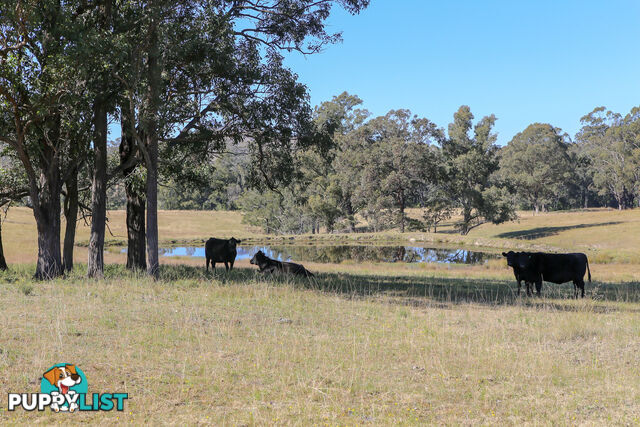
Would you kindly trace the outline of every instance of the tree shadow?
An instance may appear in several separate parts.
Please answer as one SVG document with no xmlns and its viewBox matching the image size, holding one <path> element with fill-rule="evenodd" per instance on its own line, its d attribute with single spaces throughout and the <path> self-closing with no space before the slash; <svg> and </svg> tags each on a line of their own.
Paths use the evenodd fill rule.
<svg viewBox="0 0 640 427">
<path fill-rule="evenodd" d="M 252 268 L 238 268 L 228 272 L 222 270 L 206 273 L 204 268 L 181 265 L 166 265 L 161 267 L 161 280 L 171 282 L 175 280 L 193 279 L 207 281 L 214 279 L 227 286 L 249 285 L 254 282 L 267 282 L 277 285 L 285 285 L 327 293 L 338 294 L 346 298 L 379 298 L 388 303 L 420 307 L 438 307 L 442 308 L 471 303 L 490 306 L 513 305 L 556 311 L 582 311 L 605 312 L 620 310 L 640 312 L 640 308 L 605 305 L 604 302 L 640 302 L 640 284 L 636 282 L 614 283 L 586 282 L 586 304 L 578 303 L 573 298 L 574 291 L 572 283 L 560 285 L 544 282 L 542 298 L 526 296 L 524 288 L 518 297 L 516 280 L 467 279 L 419 276 L 385 276 L 344 273 L 317 273 L 315 277 L 309 278 L 281 274 L 265 275 Z"/>
<path fill-rule="evenodd" d="M 616 222 L 609 222 L 589 224 L 581 224 L 569 226 L 541 227 L 525 230 L 521 230 L 501 233 L 495 236 L 501 238 L 510 238 L 530 240 L 542 238 L 554 235 L 556 235 L 561 232 L 573 229 L 578 229 L 613 225 L 622 224 L 618 221 Z"/>
</svg>

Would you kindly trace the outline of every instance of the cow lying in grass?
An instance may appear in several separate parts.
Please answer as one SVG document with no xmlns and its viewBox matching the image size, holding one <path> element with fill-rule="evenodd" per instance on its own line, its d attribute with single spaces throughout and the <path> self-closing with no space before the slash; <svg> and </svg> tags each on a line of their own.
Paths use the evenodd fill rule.
<svg viewBox="0 0 640 427">
<path fill-rule="evenodd" d="M 302 265 L 290 262 L 283 262 L 271 259 L 265 255 L 262 251 L 258 251 L 250 260 L 250 264 L 257 265 L 261 273 L 270 273 L 279 272 L 295 274 L 310 277 L 314 276 L 312 273 L 305 269 Z"/>
<path fill-rule="evenodd" d="M 503 253 L 507 260 L 509 266 L 513 267 L 515 276 L 518 281 L 523 280 L 526 282 L 530 281 L 536 284 L 537 292 L 540 296 L 543 281 L 559 284 L 572 281 L 574 285 L 574 296 L 578 298 L 578 289 L 582 290 L 580 295 L 584 298 L 585 292 L 584 274 L 588 272 L 589 283 L 591 280 L 591 276 L 587 256 L 583 253 L 556 254 L 542 253 L 518 252 L 516 253 L 511 251 L 508 253 Z"/>
</svg>

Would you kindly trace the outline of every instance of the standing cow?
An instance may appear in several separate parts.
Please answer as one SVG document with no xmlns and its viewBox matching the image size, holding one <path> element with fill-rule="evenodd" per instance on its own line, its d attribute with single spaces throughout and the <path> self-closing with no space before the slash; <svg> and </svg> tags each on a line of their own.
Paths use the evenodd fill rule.
<svg viewBox="0 0 640 427">
<path fill-rule="evenodd" d="M 206 269 L 207 272 L 209 269 L 209 263 L 211 262 L 214 271 L 216 262 L 223 262 L 227 271 L 233 268 L 234 263 L 237 253 L 236 245 L 241 243 L 241 240 L 238 240 L 232 237 L 233 238 L 227 240 L 223 239 L 211 238 L 205 243 Z"/>
<path fill-rule="evenodd" d="M 523 280 L 525 283 L 527 296 L 531 296 L 533 284 L 541 283 L 541 274 L 538 272 L 527 268 L 528 260 L 524 252 L 518 252 L 510 251 L 506 253 L 504 252 L 501 254 L 506 258 L 508 266 L 512 267 L 518 286 L 518 295 L 520 295 L 521 283 Z M 541 290 L 541 286 L 537 288 L 537 293 L 540 297 Z"/>
<path fill-rule="evenodd" d="M 543 280 L 549 282 L 559 284 L 572 281 L 574 285 L 574 295 L 577 299 L 579 288 L 581 291 L 581 297 L 584 297 L 585 291 L 584 274 L 588 272 L 589 283 L 591 280 L 591 275 L 587 256 L 583 253 L 556 254 L 520 252 L 516 254 L 516 263 L 521 273 L 529 278 L 535 278 L 534 282 L 540 295 Z"/>
</svg>

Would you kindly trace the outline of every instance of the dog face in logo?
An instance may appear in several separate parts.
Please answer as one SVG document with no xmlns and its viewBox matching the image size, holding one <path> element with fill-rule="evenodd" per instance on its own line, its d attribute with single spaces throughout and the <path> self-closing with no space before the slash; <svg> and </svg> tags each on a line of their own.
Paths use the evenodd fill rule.
<svg viewBox="0 0 640 427">
<path fill-rule="evenodd" d="M 77 372 L 75 365 L 63 365 L 65 366 L 55 367 L 44 373 L 43 377 L 53 385 L 58 388 L 59 392 L 53 392 L 52 395 L 58 393 L 63 394 L 75 394 L 74 390 L 70 390 L 70 387 L 74 386 L 80 383 L 83 380 Z M 68 410 L 72 412 L 77 408 L 77 404 L 73 403 L 70 408 L 64 407 L 60 407 L 56 404 L 52 405 L 52 407 L 56 412 L 59 410 Z"/>
</svg>

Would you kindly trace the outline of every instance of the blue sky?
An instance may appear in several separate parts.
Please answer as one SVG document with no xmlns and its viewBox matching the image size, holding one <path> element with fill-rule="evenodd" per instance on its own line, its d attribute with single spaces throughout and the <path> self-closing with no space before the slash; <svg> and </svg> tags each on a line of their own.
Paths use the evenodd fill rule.
<svg viewBox="0 0 640 427">
<path fill-rule="evenodd" d="M 545 122 L 561 128 L 573 137 L 580 126 L 579 119 L 597 106 L 604 105 L 617 112 L 626 113 L 635 105 L 640 105 L 640 1 L 514 0 L 510 1 L 450 0 L 372 0 L 370 7 L 359 15 L 352 16 L 336 8 L 328 22 L 330 31 L 343 31 L 343 43 L 329 46 L 320 54 L 304 57 L 299 54 L 288 55 L 286 62 L 309 88 L 312 106 L 318 104 L 344 91 L 357 95 L 364 100 L 364 107 L 378 116 L 392 109 L 407 108 L 445 128 L 460 105 L 469 105 L 476 118 L 495 113 L 499 144 L 505 144 L 517 133 L 533 122 Z"/>
</svg>

